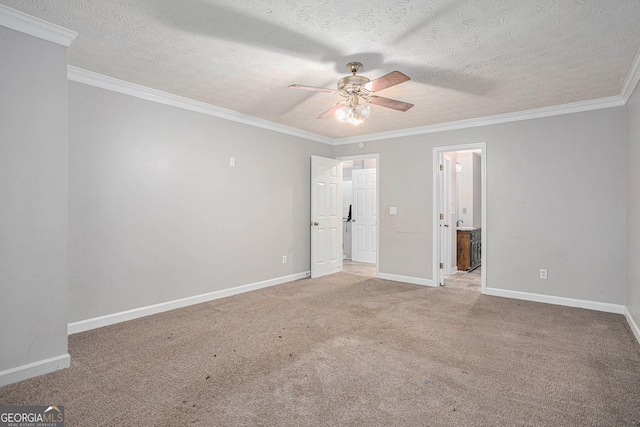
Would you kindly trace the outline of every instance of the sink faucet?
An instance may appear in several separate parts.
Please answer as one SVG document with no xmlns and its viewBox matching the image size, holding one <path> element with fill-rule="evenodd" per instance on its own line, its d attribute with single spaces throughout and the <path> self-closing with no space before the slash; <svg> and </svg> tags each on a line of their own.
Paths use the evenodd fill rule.
<svg viewBox="0 0 640 427">
<path fill-rule="evenodd" d="M 457 228 L 461 225 L 458 223 L 464 223 L 464 221 L 462 220 L 457 220 L 456 223 L 456 228 Z"/>
</svg>

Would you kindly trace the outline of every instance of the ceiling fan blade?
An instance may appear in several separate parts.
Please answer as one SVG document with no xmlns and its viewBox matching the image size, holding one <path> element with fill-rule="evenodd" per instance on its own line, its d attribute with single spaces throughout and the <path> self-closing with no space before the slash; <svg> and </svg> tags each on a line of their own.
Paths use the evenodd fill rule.
<svg viewBox="0 0 640 427">
<path fill-rule="evenodd" d="M 322 88 L 310 86 L 300 85 L 296 84 L 293 84 L 288 86 L 289 88 L 305 90 L 311 91 L 322 92 L 333 93 L 337 93 L 337 91 L 332 89 Z"/>
<path fill-rule="evenodd" d="M 410 78 L 404 74 L 398 71 L 394 71 L 383 76 L 371 81 L 363 86 L 367 89 L 372 92 L 376 92 L 396 85 L 410 80 Z"/>
<path fill-rule="evenodd" d="M 373 96 L 369 102 L 373 104 L 405 112 L 414 106 L 414 104 L 412 104 L 388 98 L 376 96 Z"/>
<path fill-rule="evenodd" d="M 329 117 L 334 114 L 347 103 L 344 101 L 340 101 L 332 106 L 332 107 L 323 113 L 318 116 L 317 119 L 323 119 Z"/>
</svg>

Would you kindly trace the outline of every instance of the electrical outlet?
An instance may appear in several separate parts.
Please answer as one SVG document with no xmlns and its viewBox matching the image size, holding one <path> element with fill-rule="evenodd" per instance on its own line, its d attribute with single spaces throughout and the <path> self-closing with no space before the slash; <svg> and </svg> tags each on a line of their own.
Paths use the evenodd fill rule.
<svg viewBox="0 0 640 427">
<path fill-rule="evenodd" d="M 547 269 L 540 269 L 540 279 L 542 279 L 546 280 L 548 278 Z"/>
<path fill-rule="evenodd" d="M 231 166 L 235 166 L 235 159 L 234 157 L 230 157 L 229 165 Z"/>
<path fill-rule="evenodd" d="M 287 256 L 283 256 L 282 261 L 283 264 L 286 264 L 287 262 Z"/>
<path fill-rule="evenodd" d="M 397 214 L 397 207 L 390 207 L 390 214 L 393 215 Z"/>
</svg>

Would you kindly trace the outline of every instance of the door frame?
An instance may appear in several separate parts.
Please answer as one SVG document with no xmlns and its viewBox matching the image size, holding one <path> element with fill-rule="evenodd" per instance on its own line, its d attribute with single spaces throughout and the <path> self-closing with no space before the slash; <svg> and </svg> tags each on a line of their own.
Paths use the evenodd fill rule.
<svg viewBox="0 0 640 427">
<path fill-rule="evenodd" d="M 365 154 L 349 156 L 341 156 L 334 159 L 342 161 L 374 159 L 376 159 L 376 202 L 375 206 L 377 222 L 376 239 L 376 277 L 379 277 L 380 236 L 380 227 L 381 223 L 380 218 L 380 196 L 379 198 L 380 190 L 380 153 L 374 153 L 370 154 Z"/>
<path fill-rule="evenodd" d="M 433 222 L 432 263 L 433 267 L 432 276 L 435 283 L 437 284 L 439 275 L 439 253 L 440 249 L 439 214 L 443 209 L 439 204 L 439 182 L 440 178 L 439 171 L 440 158 L 444 153 L 454 151 L 477 150 L 481 150 L 481 240 L 482 244 L 481 263 L 482 267 L 481 274 L 481 293 L 485 295 L 487 287 L 487 236 L 488 232 L 487 227 L 487 186 L 486 173 L 487 157 L 486 142 L 436 147 L 433 148 L 433 212 L 432 214 Z"/>
</svg>

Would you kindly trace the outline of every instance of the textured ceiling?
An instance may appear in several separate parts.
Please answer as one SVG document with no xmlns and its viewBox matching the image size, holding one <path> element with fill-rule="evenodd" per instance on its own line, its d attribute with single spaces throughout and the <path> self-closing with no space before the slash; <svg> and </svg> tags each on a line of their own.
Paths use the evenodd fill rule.
<svg viewBox="0 0 640 427">
<path fill-rule="evenodd" d="M 640 2 L 636 0 L 359 0 L 344 1 L 324 0 L 116 0 L 0 0 L 3 4 L 80 33 L 69 49 L 69 64 L 95 72 L 333 138 L 339 138 L 409 128 L 619 95 L 640 44 Z M 339 78 L 348 75 L 345 65 L 352 60 L 365 64 L 360 73 L 372 79 L 398 69 L 413 80 L 378 93 L 383 96 L 413 103 L 415 107 L 404 113 L 372 105 L 370 118 L 357 127 L 331 119 L 317 120 L 316 116 L 343 98 L 336 95 L 287 89 L 292 83 L 333 88 Z"/>
</svg>

